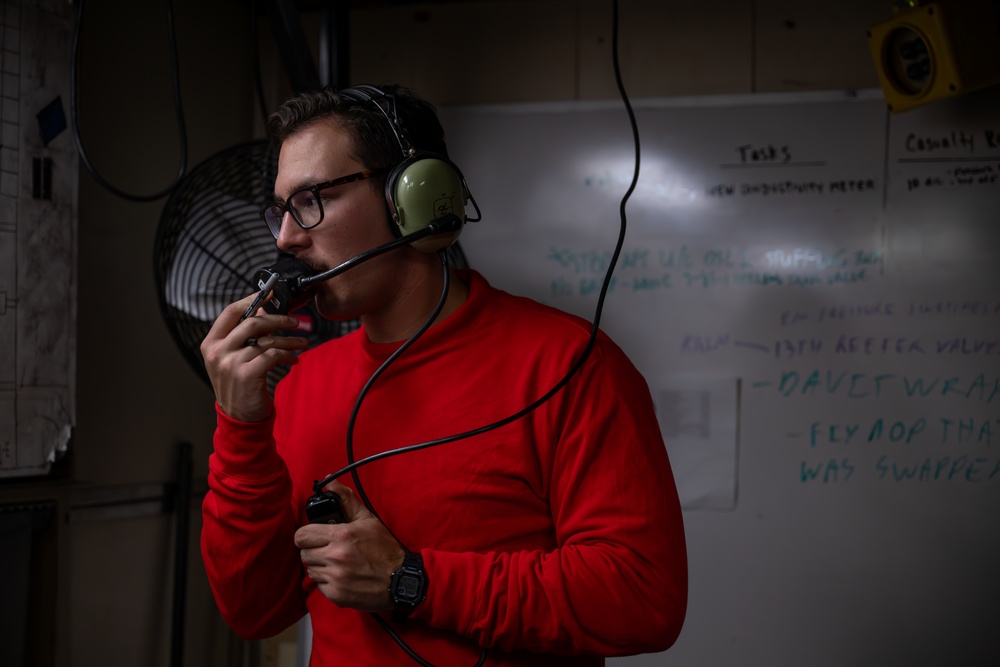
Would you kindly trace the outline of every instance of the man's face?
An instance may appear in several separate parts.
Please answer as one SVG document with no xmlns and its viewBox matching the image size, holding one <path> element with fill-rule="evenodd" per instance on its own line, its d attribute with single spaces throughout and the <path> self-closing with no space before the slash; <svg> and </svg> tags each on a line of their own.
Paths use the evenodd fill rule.
<svg viewBox="0 0 1000 667">
<path fill-rule="evenodd" d="M 315 270 L 328 269 L 391 240 L 393 236 L 387 222 L 384 197 L 377 189 L 376 180 L 361 180 L 324 190 L 320 194 L 324 217 L 318 226 L 304 231 L 289 214 L 285 213 L 277 240 L 278 247 L 306 262 Z M 351 156 L 351 145 L 347 132 L 333 121 L 324 121 L 301 128 L 283 142 L 279 156 L 275 195 L 278 201 L 284 201 L 293 193 L 302 188 L 365 170 L 365 166 Z M 364 263 L 319 285 L 316 301 L 319 312 L 329 319 L 352 319 L 385 306 L 393 280 L 393 256 L 395 251 Z"/>
</svg>

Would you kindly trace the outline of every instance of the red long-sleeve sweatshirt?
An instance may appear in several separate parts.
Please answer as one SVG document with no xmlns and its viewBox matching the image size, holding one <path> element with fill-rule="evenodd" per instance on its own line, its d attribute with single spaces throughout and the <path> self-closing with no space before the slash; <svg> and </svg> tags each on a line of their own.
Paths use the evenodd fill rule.
<svg viewBox="0 0 1000 667">
<path fill-rule="evenodd" d="M 359 469 L 361 484 L 383 521 L 408 549 L 421 552 L 430 583 L 428 596 L 407 622 L 394 626 L 402 639 L 426 661 L 437 666 L 472 667 L 487 646 L 487 665 L 600 665 L 602 657 L 664 650 L 677 639 L 685 614 L 687 590 L 686 553 L 680 505 L 646 383 L 621 350 L 602 333 L 583 365 L 559 393 L 525 417 L 473 437 L 380 460 Z M 309 612 L 313 626 L 312 666 L 414 664 L 368 613 L 336 607 L 306 578 L 293 539 L 314 481 L 346 466 L 347 423 L 362 386 L 399 344 L 373 344 L 361 330 L 308 350 L 276 390 L 274 419 L 261 423 L 240 423 L 219 412 L 203 515 L 202 551 L 211 585 L 223 617 L 242 637 L 259 638 L 275 635 Z M 470 286 L 469 299 L 391 364 L 362 402 L 352 438 L 355 459 L 468 431 L 513 415 L 548 392 L 566 374 L 587 343 L 591 325 L 574 316 L 492 288 L 477 272 L 462 272 Z"/>
</svg>

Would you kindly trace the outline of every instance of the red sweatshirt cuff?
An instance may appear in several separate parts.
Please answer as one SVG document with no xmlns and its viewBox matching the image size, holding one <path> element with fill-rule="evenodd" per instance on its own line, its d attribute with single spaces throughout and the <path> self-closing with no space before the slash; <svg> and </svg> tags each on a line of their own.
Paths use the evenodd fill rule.
<svg viewBox="0 0 1000 667">
<path fill-rule="evenodd" d="M 229 417 L 216 404 L 217 426 L 214 438 L 214 450 L 212 466 L 217 472 L 229 476 L 245 479 L 261 479 L 270 478 L 284 471 L 284 463 L 277 453 L 273 437 L 274 416 L 262 422 L 242 422 Z"/>
<path fill-rule="evenodd" d="M 414 610 L 414 616 L 420 618 L 432 626 L 462 633 L 467 629 L 477 601 L 475 596 L 470 598 L 467 592 L 477 590 L 474 574 L 476 570 L 475 566 L 469 567 L 469 559 L 485 559 L 485 556 L 444 552 L 431 549 L 422 549 L 421 553 L 429 581 L 427 599 Z"/>
</svg>

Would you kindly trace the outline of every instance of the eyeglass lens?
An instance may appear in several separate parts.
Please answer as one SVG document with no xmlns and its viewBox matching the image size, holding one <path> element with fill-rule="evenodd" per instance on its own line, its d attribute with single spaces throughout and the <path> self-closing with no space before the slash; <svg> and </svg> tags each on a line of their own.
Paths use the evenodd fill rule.
<svg viewBox="0 0 1000 667">
<path fill-rule="evenodd" d="M 263 217 L 270 231 L 275 238 L 279 236 L 283 216 L 286 210 L 290 211 L 296 222 L 304 229 L 309 229 L 318 225 L 324 219 L 324 212 L 319 191 L 373 177 L 387 172 L 389 168 L 384 168 L 359 172 L 324 183 L 302 189 L 293 193 L 285 205 L 273 204 L 264 209 Z"/>
<path fill-rule="evenodd" d="M 293 215 L 301 226 L 305 228 L 309 228 L 318 224 L 323 218 L 323 211 L 322 204 L 318 195 L 312 190 L 302 190 L 293 194 L 287 204 Z"/>
</svg>

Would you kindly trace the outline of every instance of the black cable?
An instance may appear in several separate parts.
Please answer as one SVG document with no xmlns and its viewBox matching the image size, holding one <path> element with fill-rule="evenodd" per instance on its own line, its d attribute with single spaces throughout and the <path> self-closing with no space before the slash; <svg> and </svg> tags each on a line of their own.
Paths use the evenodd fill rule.
<svg viewBox="0 0 1000 667">
<path fill-rule="evenodd" d="M 450 272 L 445 251 L 441 250 L 439 255 L 443 268 L 443 284 L 442 291 L 435 308 L 419 329 L 415 332 L 377 368 L 360 391 L 349 418 L 346 437 L 346 453 L 349 464 L 355 462 L 353 447 L 355 425 L 362 403 L 375 382 L 399 356 L 415 343 L 431 326 L 443 309 L 450 287 Z M 350 471 L 358 496 L 366 507 L 375 517 L 381 521 L 380 517 L 365 493 L 356 469 Z M 392 536 L 407 550 L 405 544 L 394 535 Z M 325 484 L 321 485 L 317 484 L 320 488 L 314 488 L 314 492 L 318 493 Z"/>
<path fill-rule="evenodd" d="M 386 451 L 352 462 L 340 470 L 329 475 L 316 485 L 321 487 L 348 473 L 354 475 L 356 470 L 365 465 L 390 457 L 473 437 L 496 429 L 525 417 L 557 394 L 584 364 L 596 343 L 601 318 L 612 276 L 622 250 L 627 229 L 626 205 L 636 186 L 640 170 L 640 142 L 636 119 L 622 80 L 618 54 L 618 0 L 612 0 L 613 16 L 613 37 L 612 44 L 614 73 L 617 87 L 629 118 L 635 150 L 635 159 L 632 179 L 619 207 L 620 222 L 619 235 L 600 290 L 591 332 L 585 348 L 563 378 L 547 392 L 535 401 L 521 410 L 507 417 L 476 429 L 438 439 Z"/>
<path fill-rule="evenodd" d="M 78 5 L 73 35 L 70 74 L 71 81 L 70 90 L 71 101 L 70 106 L 71 121 L 76 145 L 80 159 L 87 170 L 100 185 L 117 196 L 131 201 L 142 202 L 155 201 L 171 194 L 177 187 L 186 172 L 188 155 L 187 136 L 181 101 L 177 44 L 173 13 L 172 0 L 167 0 L 167 19 L 170 42 L 173 94 L 180 146 L 180 155 L 178 172 L 173 183 L 163 190 L 149 195 L 136 195 L 121 190 L 103 178 L 91 161 L 83 145 L 80 131 L 78 113 L 78 79 L 80 35 L 83 28 L 84 0 L 76 0 Z"/>
<path fill-rule="evenodd" d="M 443 270 L 443 282 L 442 291 L 435 308 L 418 330 L 414 333 L 377 368 L 359 393 L 349 419 L 346 438 L 346 450 L 348 461 L 353 463 L 353 436 L 357 417 L 363 402 L 376 380 L 409 348 L 429 329 L 443 310 L 450 288 L 450 269 L 445 249 L 438 252 Z M 371 616 L 379 623 L 397 645 L 415 661 L 424 667 L 436 667 L 416 653 L 378 613 L 372 612 Z M 381 519 L 368 497 L 356 469 L 350 471 L 357 495 L 371 514 L 380 521 L 393 538 L 406 550 L 406 546 Z M 485 661 L 488 654 L 487 648 L 483 648 L 480 658 L 474 667 L 480 667 Z M 314 484 L 314 492 L 319 493 L 327 482 Z"/>
<path fill-rule="evenodd" d="M 402 641 L 387 621 L 376 613 L 372 613 L 373 618 L 377 621 L 405 652 L 415 661 L 424 667 L 435 667 L 433 664 L 428 662 Z M 481 667 L 488 656 L 488 650 L 483 648 L 479 659 L 473 667 Z"/>
</svg>

